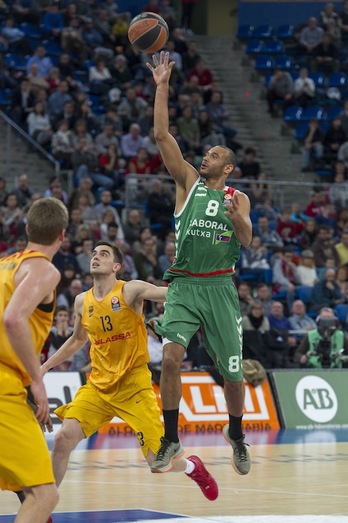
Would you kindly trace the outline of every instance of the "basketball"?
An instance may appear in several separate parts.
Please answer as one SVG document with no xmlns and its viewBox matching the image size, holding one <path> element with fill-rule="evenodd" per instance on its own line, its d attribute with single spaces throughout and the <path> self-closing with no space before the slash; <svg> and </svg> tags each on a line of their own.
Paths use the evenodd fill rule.
<svg viewBox="0 0 348 523">
<path fill-rule="evenodd" d="M 131 44 L 138 50 L 149 54 L 161 50 L 167 42 L 169 35 L 169 30 L 167 24 L 163 18 L 156 14 L 151 12 L 144 12 L 133 18 L 129 25 L 128 32 L 128 37 Z"/>
</svg>

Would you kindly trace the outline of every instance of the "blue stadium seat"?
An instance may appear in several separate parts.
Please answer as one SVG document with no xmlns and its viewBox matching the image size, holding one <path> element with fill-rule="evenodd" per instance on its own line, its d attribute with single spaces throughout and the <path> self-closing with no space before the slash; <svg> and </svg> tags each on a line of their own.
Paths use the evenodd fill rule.
<svg viewBox="0 0 348 523">
<path fill-rule="evenodd" d="M 331 73 L 328 78 L 327 86 L 328 88 L 333 87 L 340 89 L 346 88 L 348 85 L 348 78 L 346 74 L 342 72 L 339 72 L 335 73 Z"/>
<path fill-rule="evenodd" d="M 255 64 L 254 66 L 256 71 L 263 72 L 269 71 L 273 71 L 274 67 L 274 60 L 272 56 L 270 55 L 257 55 L 255 60 Z"/>
<path fill-rule="evenodd" d="M 42 42 L 46 50 L 46 53 L 51 56 L 57 56 L 59 57 L 63 52 L 60 43 L 52 40 L 46 40 Z"/>
<path fill-rule="evenodd" d="M 261 40 L 256 40 L 252 39 L 247 42 L 246 48 L 245 50 L 246 54 L 251 55 L 261 54 L 263 52 L 265 45 L 263 41 Z"/>
<path fill-rule="evenodd" d="M 311 296 L 313 288 L 312 286 L 300 285 L 296 287 L 296 292 L 297 298 L 301 300 L 306 304 L 310 303 L 311 299 Z"/>
<path fill-rule="evenodd" d="M 320 72 L 310 72 L 308 75 L 309 79 L 310 77 L 314 82 L 316 87 L 325 87 L 325 77 L 324 73 Z"/>
<path fill-rule="evenodd" d="M 346 327 L 348 323 L 347 321 L 348 313 L 348 304 L 338 304 L 340 305 L 336 305 L 335 310 L 334 308 L 335 313 L 343 328 L 347 328 Z"/>
<path fill-rule="evenodd" d="M 270 25 L 264 24 L 259 25 L 254 27 L 253 36 L 255 38 L 267 39 L 272 37 L 273 35 L 273 27 Z"/>
<path fill-rule="evenodd" d="M 281 56 L 276 56 L 275 59 L 275 67 L 285 71 L 289 71 L 295 69 L 296 69 L 296 65 L 293 60 L 291 56 L 283 55 Z"/>
<path fill-rule="evenodd" d="M 325 115 L 323 107 L 319 106 L 308 106 L 302 112 L 300 120 L 303 122 L 308 122 L 310 119 L 315 118 L 319 120 L 325 119 Z"/>
<path fill-rule="evenodd" d="M 295 105 L 291 106 L 284 109 L 283 118 L 285 122 L 290 123 L 297 123 L 301 121 L 301 117 L 303 112 L 303 108 L 301 106 Z"/>
<path fill-rule="evenodd" d="M 25 71 L 26 69 L 27 58 L 21 55 L 13 53 L 7 53 L 5 56 L 5 60 L 7 65 L 9 69 L 14 69 L 20 71 Z"/>
<path fill-rule="evenodd" d="M 284 52 L 284 43 L 278 40 L 269 40 L 265 42 L 264 47 L 264 52 L 271 55 L 276 55 L 283 54 Z"/>
<path fill-rule="evenodd" d="M 5 90 L 0 90 L 0 108 L 4 109 L 8 108 L 11 104 L 11 90 L 9 89 L 3 89 Z"/>
<path fill-rule="evenodd" d="M 26 36 L 32 38 L 40 40 L 43 39 L 44 34 L 44 30 L 41 26 L 37 26 L 33 24 L 26 22 L 24 22 L 20 24 L 20 28 L 24 33 Z"/>
<path fill-rule="evenodd" d="M 334 106 L 328 107 L 326 117 L 328 121 L 330 121 L 341 114 L 343 110 L 343 106 L 337 105 L 339 106 Z"/>
<path fill-rule="evenodd" d="M 277 39 L 284 40 L 288 40 L 293 38 L 294 36 L 294 26 L 287 24 L 283 24 L 279 26 L 274 30 L 274 33 Z"/>
<path fill-rule="evenodd" d="M 296 127 L 295 129 L 294 138 L 299 141 L 303 141 L 305 137 L 308 130 L 308 124 L 306 123 L 299 123 Z"/>
<path fill-rule="evenodd" d="M 241 40 L 247 40 L 255 37 L 253 35 L 254 27 L 255 26 L 242 24 L 242 25 L 239 26 L 236 37 Z"/>
</svg>

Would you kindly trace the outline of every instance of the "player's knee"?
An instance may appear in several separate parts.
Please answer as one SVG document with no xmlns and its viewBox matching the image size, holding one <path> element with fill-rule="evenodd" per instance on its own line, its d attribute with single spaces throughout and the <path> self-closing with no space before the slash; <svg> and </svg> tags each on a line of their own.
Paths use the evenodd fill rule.
<svg viewBox="0 0 348 523">
<path fill-rule="evenodd" d="M 61 429 L 58 432 L 55 438 L 54 443 L 53 452 L 68 452 L 75 448 L 79 440 L 75 438 L 71 430 L 63 425 Z"/>
<path fill-rule="evenodd" d="M 161 363 L 162 372 L 172 374 L 170 375 L 175 374 L 180 372 L 180 369 L 182 361 L 182 357 L 169 353 L 164 357 L 163 356 L 162 365 Z"/>
</svg>

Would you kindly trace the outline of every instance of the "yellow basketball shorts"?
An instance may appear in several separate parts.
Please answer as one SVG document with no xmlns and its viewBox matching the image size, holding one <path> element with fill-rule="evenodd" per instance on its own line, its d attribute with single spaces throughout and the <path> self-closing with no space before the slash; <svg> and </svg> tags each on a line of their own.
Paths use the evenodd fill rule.
<svg viewBox="0 0 348 523">
<path fill-rule="evenodd" d="M 73 401 L 56 409 L 55 412 L 60 419 L 73 418 L 80 422 L 85 436 L 88 437 L 110 422 L 114 416 L 121 418 L 133 429 L 137 436 L 142 452 L 146 458 L 149 450 L 156 454 L 160 445 L 160 439 L 163 435 L 163 427 L 160 417 L 160 411 L 152 385 L 150 372 L 147 366 L 133 370 L 120 380 L 111 392 L 103 392 L 99 390 L 89 381 L 78 390 Z"/>
<path fill-rule="evenodd" d="M 18 491 L 24 488 L 44 484 L 54 483 L 55 479 L 53 473 L 49 450 L 40 426 L 32 410 L 26 403 L 27 393 L 19 376 L 12 370 L 0 365 L 0 489 Z"/>
</svg>

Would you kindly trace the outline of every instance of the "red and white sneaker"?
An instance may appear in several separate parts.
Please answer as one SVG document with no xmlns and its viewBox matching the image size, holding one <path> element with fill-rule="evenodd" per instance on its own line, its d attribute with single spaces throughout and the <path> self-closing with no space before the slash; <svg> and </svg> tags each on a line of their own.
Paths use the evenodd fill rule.
<svg viewBox="0 0 348 523">
<path fill-rule="evenodd" d="M 215 480 L 212 475 L 208 472 L 200 458 L 196 456 L 191 456 L 186 459 L 195 464 L 195 469 L 190 473 L 186 475 L 196 482 L 199 487 L 204 495 L 208 500 L 213 501 L 217 499 L 218 495 L 218 486 Z"/>
</svg>

